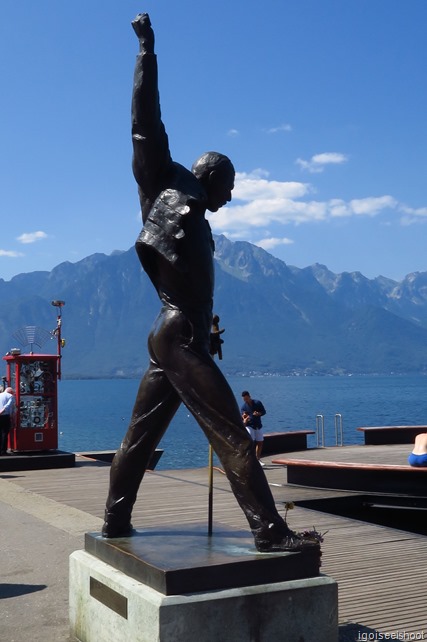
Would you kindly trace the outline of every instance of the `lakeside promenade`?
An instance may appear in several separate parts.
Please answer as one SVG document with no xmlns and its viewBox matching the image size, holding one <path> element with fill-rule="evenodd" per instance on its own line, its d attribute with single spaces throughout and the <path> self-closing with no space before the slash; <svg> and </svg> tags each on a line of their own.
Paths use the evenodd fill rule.
<svg viewBox="0 0 427 642">
<path fill-rule="evenodd" d="M 84 547 L 84 532 L 100 530 L 108 481 L 109 465 L 78 456 L 75 468 L 0 473 L 0 512 L 1 528 L 0 641 L 10 642 L 72 642 L 68 629 L 68 560 L 71 553 Z M 328 531 L 323 547 L 322 571 L 339 582 L 339 599 L 340 642 L 351 642 L 366 639 L 382 639 L 367 636 L 377 633 L 402 634 L 406 640 L 427 639 L 427 618 L 424 611 L 427 598 L 424 564 L 427 554 L 427 537 L 398 530 L 297 507 L 288 516 L 292 527 L 299 529 L 315 525 L 320 532 Z M 135 527 L 199 523 L 207 518 L 208 476 L 206 467 L 197 469 L 148 472 L 143 482 L 135 508 L 133 520 Z M 270 465 L 271 458 L 266 458 L 265 471 L 280 511 L 284 513 L 284 502 L 313 498 L 345 496 L 351 492 L 286 486 L 286 469 Z M 245 529 L 247 525 L 224 476 L 215 470 L 214 477 L 214 522 Z M 387 446 L 390 460 L 400 461 L 408 446 Z M 342 456 L 362 458 L 366 446 L 341 449 Z M 322 459 L 332 451 L 335 457 L 341 451 L 336 449 L 322 449 Z"/>
</svg>

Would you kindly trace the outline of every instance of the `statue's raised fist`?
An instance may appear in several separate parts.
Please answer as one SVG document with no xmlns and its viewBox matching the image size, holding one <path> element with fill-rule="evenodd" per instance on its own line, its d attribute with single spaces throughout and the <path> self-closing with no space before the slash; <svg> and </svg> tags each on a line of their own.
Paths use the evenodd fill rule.
<svg viewBox="0 0 427 642">
<path fill-rule="evenodd" d="M 132 22 L 132 26 L 140 42 L 141 49 L 149 53 L 154 52 L 154 34 L 149 16 L 147 13 L 142 13 L 137 15 L 135 19 Z"/>
</svg>

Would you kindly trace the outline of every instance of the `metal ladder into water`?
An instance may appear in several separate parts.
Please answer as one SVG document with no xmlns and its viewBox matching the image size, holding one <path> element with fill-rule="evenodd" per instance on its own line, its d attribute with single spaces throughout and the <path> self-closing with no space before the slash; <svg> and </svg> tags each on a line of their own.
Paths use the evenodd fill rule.
<svg viewBox="0 0 427 642">
<path fill-rule="evenodd" d="M 324 415 L 320 414 L 316 414 L 316 431 L 317 447 L 325 447 L 325 428 Z M 343 446 L 343 419 L 341 413 L 336 413 L 334 417 L 335 439 L 335 446 Z"/>
</svg>

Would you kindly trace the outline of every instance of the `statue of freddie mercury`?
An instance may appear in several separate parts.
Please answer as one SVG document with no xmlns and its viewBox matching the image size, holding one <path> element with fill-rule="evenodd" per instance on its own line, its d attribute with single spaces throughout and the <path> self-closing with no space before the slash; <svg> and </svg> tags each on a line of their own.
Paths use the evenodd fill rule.
<svg viewBox="0 0 427 642">
<path fill-rule="evenodd" d="M 295 551 L 318 544 L 291 531 L 278 512 L 264 473 L 256 457 L 251 439 L 243 425 L 239 409 L 232 390 L 209 353 L 209 343 L 212 320 L 214 281 L 214 244 L 209 224 L 205 218 L 206 210 L 214 212 L 231 200 L 235 172 L 231 161 L 224 155 L 214 152 L 204 153 L 194 164 L 190 171 L 172 160 L 160 109 L 156 57 L 154 53 L 154 35 L 148 14 L 139 14 L 132 24 L 141 45 L 135 68 L 132 108 L 133 172 L 138 185 L 144 226 L 136 243 L 136 250 L 141 263 L 158 293 L 162 307 L 148 338 L 150 361 L 139 387 L 129 428 L 111 466 L 110 483 L 102 535 L 108 538 L 132 535 L 131 514 L 140 484 L 151 456 L 182 401 L 196 419 L 220 460 L 235 496 L 248 521 L 259 551 Z"/>
</svg>

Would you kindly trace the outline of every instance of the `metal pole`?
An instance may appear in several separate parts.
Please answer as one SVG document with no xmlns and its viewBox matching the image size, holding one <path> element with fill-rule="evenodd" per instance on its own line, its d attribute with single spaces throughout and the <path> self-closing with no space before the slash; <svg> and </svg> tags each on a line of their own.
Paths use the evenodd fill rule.
<svg viewBox="0 0 427 642">
<path fill-rule="evenodd" d="M 209 451 L 208 474 L 208 489 L 209 487 L 208 496 L 208 535 L 212 537 L 213 527 L 213 449 L 211 445 L 209 445 Z"/>
<path fill-rule="evenodd" d="M 55 307 L 58 308 L 57 315 L 57 326 L 53 333 L 57 339 L 57 377 L 59 381 L 61 378 L 61 360 L 62 356 L 61 354 L 61 350 L 64 344 L 61 336 L 62 322 L 62 308 L 65 304 L 65 301 L 59 300 L 55 300 L 50 303 Z"/>
<path fill-rule="evenodd" d="M 316 424 L 317 442 L 317 446 L 324 447 L 325 443 L 324 430 L 324 416 L 321 414 L 317 414 L 316 417 Z"/>
<path fill-rule="evenodd" d="M 62 349 L 61 340 L 61 330 L 62 322 L 61 313 L 61 309 L 60 306 L 58 310 L 57 323 L 57 355 L 58 359 L 57 364 L 57 372 L 58 380 L 62 379 L 61 378 L 61 347 Z"/>
<path fill-rule="evenodd" d="M 335 420 L 335 433 L 336 445 L 339 446 L 337 445 L 343 446 L 343 422 L 341 413 L 337 413 L 336 412 L 334 422 Z"/>
</svg>

